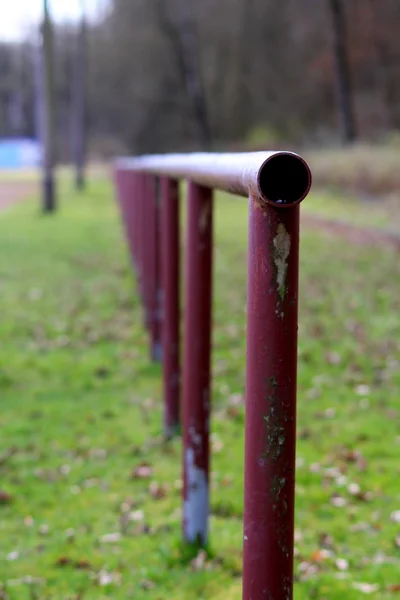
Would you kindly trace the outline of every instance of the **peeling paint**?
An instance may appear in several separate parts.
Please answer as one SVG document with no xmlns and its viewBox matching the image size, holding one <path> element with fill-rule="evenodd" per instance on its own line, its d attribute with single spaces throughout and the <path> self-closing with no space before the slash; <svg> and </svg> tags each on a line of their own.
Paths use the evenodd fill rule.
<svg viewBox="0 0 400 600">
<path fill-rule="evenodd" d="M 207 538 L 207 528 L 209 509 L 209 505 L 208 484 L 205 470 L 198 468 L 195 464 L 195 454 L 194 449 L 189 447 L 186 451 L 185 455 L 185 459 L 187 483 L 187 490 L 184 505 L 185 529 L 186 538 L 190 542 L 200 541 L 205 544 Z"/>
<path fill-rule="evenodd" d="M 193 445 L 197 446 L 201 446 L 202 438 L 202 436 L 196 432 L 195 428 L 193 426 L 189 428 L 189 435 L 192 441 Z"/>
<path fill-rule="evenodd" d="M 281 300 L 284 300 L 287 291 L 286 284 L 286 278 L 288 265 L 287 261 L 290 251 L 291 242 L 289 233 L 287 232 L 283 223 L 279 223 L 276 236 L 273 241 L 274 250 L 273 255 L 274 263 L 277 269 L 276 281 L 278 290 Z"/>
</svg>

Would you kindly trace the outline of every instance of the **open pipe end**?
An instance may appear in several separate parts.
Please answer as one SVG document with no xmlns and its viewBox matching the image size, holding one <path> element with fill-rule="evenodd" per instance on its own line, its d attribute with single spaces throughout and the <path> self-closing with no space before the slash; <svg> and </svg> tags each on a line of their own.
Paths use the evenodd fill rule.
<svg viewBox="0 0 400 600">
<path fill-rule="evenodd" d="M 310 189 L 312 180 L 311 172 L 306 162 L 299 156 L 295 154 L 287 152 L 280 152 L 267 159 L 262 165 L 258 174 L 258 186 L 262 196 L 268 204 L 281 208 L 287 208 L 299 204 L 307 195 Z"/>
</svg>

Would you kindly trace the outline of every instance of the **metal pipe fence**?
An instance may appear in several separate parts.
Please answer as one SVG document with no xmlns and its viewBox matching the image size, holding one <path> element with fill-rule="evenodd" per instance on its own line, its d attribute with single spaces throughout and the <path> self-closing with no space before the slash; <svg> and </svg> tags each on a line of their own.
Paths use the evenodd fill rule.
<svg viewBox="0 0 400 600">
<path fill-rule="evenodd" d="M 307 164 L 300 156 L 289 152 L 255 152 L 257 153 L 160 155 L 118 159 L 115 164 L 115 185 L 131 259 L 143 304 L 145 325 L 149 332 L 151 360 L 162 362 L 164 390 L 164 430 L 167 437 L 182 429 L 183 449 L 183 534 L 185 541 L 205 544 L 208 538 L 209 496 L 211 389 L 212 278 L 213 254 L 213 190 L 221 190 L 247 197 L 249 201 L 247 319 L 243 569 L 243 600 L 261 599 L 290 600 L 293 594 L 293 566 L 298 301 L 299 235 L 299 204 L 308 194 L 311 184 L 311 174 Z M 180 366 L 180 269 L 179 180 L 187 180 L 187 219 L 184 273 L 183 362 Z"/>
</svg>

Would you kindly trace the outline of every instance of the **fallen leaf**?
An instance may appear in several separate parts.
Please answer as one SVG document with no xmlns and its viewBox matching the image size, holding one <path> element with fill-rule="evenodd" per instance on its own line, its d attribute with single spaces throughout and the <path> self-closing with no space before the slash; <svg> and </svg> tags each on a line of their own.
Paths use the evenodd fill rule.
<svg viewBox="0 0 400 600">
<path fill-rule="evenodd" d="M 333 540 L 331 536 L 329 534 L 325 533 L 321 533 L 319 537 L 319 545 L 323 548 L 325 548 L 331 550 L 333 549 Z"/>
<path fill-rule="evenodd" d="M 72 559 L 66 556 L 62 556 L 58 558 L 56 562 L 56 566 L 61 567 L 63 567 L 68 566 L 72 564 Z"/>
<path fill-rule="evenodd" d="M 338 558 L 337 560 L 336 558 L 335 564 L 338 570 L 343 571 L 344 571 L 348 570 L 349 566 L 349 564 L 347 560 L 343 558 Z"/>
<path fill-rule="evenodd" d="M 104 586 L 114 584 L 119 584 L 121 579 L 121 577 L 119 573 L 115 573 L 107 571 L 105 569 L 103 570 L 102 570 L 98 573 L 97 580 L 100 586 Z"/>
<path fill-rule="evenodd" d="M 332 551 L 325 548 L 321 548 L 323 549 L 318 549 L 312 553 L 310 557 L 310 561 L 314 563 L 320 563 L 325 561 L 328 559 L 333 557 L 333 553 Z"/>
<path fill-rule="evenodd" d="M 0 490 L 0 505 L 7 505 L 12 503 L 13 501 L 13 497 L 8 493 L 3 490 Z"/>
<path fill-rule="evenodd" d="M 75 537 L 75 530 L 71 528 L 70 528 L 66 530 L 65 533 L 66 538 L 70 541 L 73 541 Z"/>
<path fill-rule="evenodd" d="M 149 580 L 142 580 L 140 584 L 140 587 L 145 590 L 151 590 L 155 587 L 155 583 Z"/>
<path fill-rule="evenodd" d="M 135 522 L 143 522 L 144 520 L 144 512 L 141 510 L 135 510 L 137 511 L 132 511 L 129 515 L 129 517 L 130 521 Z"/>
<path fill-rule="evenodd" d="M 84 559 L 77 561 L 74 565 L 76 569 L 83 570 L 90 570 L 92 569 L 92 565 L 91 564 L 88 560 Z"/>
<path fill-rule="evenodd" d="M 315 575 L 319 572 L 320 568 L 317 564 L 308 562 L 307 561 L 303 561 L 298 565 L 298 569 L 300 573 L 300 577 L 302 581 L 304 581 L 311 577 Z"/>
<path fill-rule="evenodd" d="M 400 523 L 400 510 L 398 510 L 393 512 L 392 511 L 390 518 L 392 522 L 396 523 Z"/>
<path fill-rule="evenodd" d="M 350 526 L 350 531 L 353 532 L 358 532 L 367 531 L 372 528 L 370 524 L 366 522 L 359 522 Z"/>
<path fill-rule="evenodd" d="M 39 527 L 38 531 L 39 535 L 44 536 L 48 535 L 50 530 L 48 525 L 47 524 L 43 524 Z"/>
<path fill-rule="evenodd" d="M 234 406 L 236 407 L 244 404 L 244 396 L 241 394 L 232 394 L 228 399 L 228 404 L 233 407 Z"/>
<path fill-rule="evenodd" d="M 200 550 L 198 554 L 191 562 L 192 569 L 196 571 L 199 571 L 203 569 L 206 563 L 207 559 L 207 554 L 204 550 Z"/>
<path fill-rule="evenodd" d="M 360 583 L 357 582 L 353 583 L 353 588 L 366 594 L 370 594 L 375 592 L 379 590 L 379 586 L 378 584 Z"/>
<path fill-rule="evenodd" d="M 107 378 L 110 374 L 110 372 L 108 368 L 103 366 L 104 367 L 99 367 L 96 369 L 95 370 L 95 376 L 99 378 Z"/>
<path fill-rule="evenodd" d="M 149 487 L 149 492 L 152 497 L 156 499 L 164 499 L 167 494 L 167 486 L 164 484 L 159 484 L 156 482 L 151 482 L 150 486 Z"/>
<path fill-rule="evenodd" d="M 116 543 L 120 541 L 122 536 L 121 537 L 121 533 L 117 532 L 113 533 L 112 533 L 104 535 L 100 538 L 100 541 L 103 543 Z"/>
<path fill-rule="evenodd" d="M 326 355 L 326 359 L 328 363 L 332 365 L 336 365 L 340 364 L 341 360 L 341 356 L 338 353 L 334 352 L 328 352 Z"/>
<path fill-rule="evenodd" d="M 304 429 L 299 430 L 297 436 L 298 438 L 302 440 L 306 440 L 311 438 L 312 433 L 311 429 L 307 428 L 302 428 Z"/>
<path fill-rule="evenodd" d="M 346 499 L 342 497 L 337 494 L 333 494 L 331 498 L 331 502 L 335 507 L 342 508 L 346 506 L 348 504 L 347 503 Z"/>
<path fill-rule="evenodd" d="M 355 389 L 356 394 L 360 396 L 368 396 L 370 393 L 370 388 L 368 385 L 362 384 L 360 385 L 358 385 Z"/>
<path fill-rule="evenodd" d="M 228 417 L 233 420 L 235 420 L 241 417 L 242 416 L 241 409 L 236 406 L 229 406 L 226 413 L 227 417 Z"/>
<path fill-rule="evenodd" d="M 229 487 L 231 484 L 232 486 L 233 480 L 231 476 L 225 475 L 226 476 L 222 477 L 221 482 L 220 482 L 223 487 Z"/>
<path fill-rule="evenodd" d="M 139 479 L 150 478 L 153 474 L 153 467 L 150 465 L 146 463 L 142 463 L 135 468 L 132 473 L 132 477 L 135 479 Z"/>
</svg>

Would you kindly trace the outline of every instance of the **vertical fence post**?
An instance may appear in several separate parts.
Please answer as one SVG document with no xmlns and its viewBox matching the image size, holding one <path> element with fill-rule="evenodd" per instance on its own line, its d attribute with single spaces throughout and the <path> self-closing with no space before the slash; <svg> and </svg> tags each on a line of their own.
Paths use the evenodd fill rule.
<svg viewBox="0 0 400 600">
<path fill-rule="evenodd" d="M 151 249 L 151 243 L 152 237 L 150 231 L 150 205 L 152 200 L 151 195 L 151 191 L 150 178 L 148 174 L 144 173 L 142 175 L 142 249 L 143 279 L 142 287 L 143 291 L 144 324 L 147 331 L 150 332 L 150 310 L 149 299 L 150 295 L 149 290 L 149 261 Z"/>
<path fill-rule="evenodd" d="M 212 295 L 212 190 L 190 182 L 188 186 L 188 206 L 185 279 L 184 350 L 182 407 L 183 415 L 183 476 L 184 484 L 183 531 L 185 540 L 190 543 L 194 542 L 205 544 L 207 540 L 208 530 L 209 496 L 209 438 L 211 319 Z"/>
<path fill-rule="evenodd" d="M 164 177 L 161 181 L 161 242 L 160 246 L 161 252 L 160 258 L 162 291 L 162 336 L 164 391 L 164 431 L 167 438 L 172 437 L 179 427 L 180 421 L 180 340 L 179 336 L 180 322 L 180 287 L 179 283 L 180 265 L 179 191 L 179 186 L 177 181 Z"/>
<path fill-rule="evenodd" d="M 132 182 L 133 173 L 132 173 L 125 169 L 118 168 L 115 172 L 115 177 L 117 192 L 117 197 L 121 215 L 121 218 L 130 255 L 131 261 L 134 261 L 134 256 L 133 245 L 134 241 L 132 211 L 133 211 Z"/>
<path fill-rule="evenodd" d="M 144 213 L 144 197 L 145 193 L 144 186 L 144 176 L 142 172 L 137 172 L 136 179 L 136 193 L 137 215 L 137 260 L 138 268 L 139 290 L 140 295 L 143 307 L 143 315 L 145 315 L 144 295 L 144 245 L 143 243 L 145 230 Z M 145 322 L 145 316 L 143 318 L 143 322 Z"/>
<path fill-rule="evenodd" d="M 138 221 L 138 216 L 137 189 L 137 181 L 138 175 L 134 170 L 132 173 L 132 190 L 131 197 L 132 195 L 133 228 L 133 250 L 136 273 L 137 284 L 139 284 L 138 259 L 137 250 L 138 236 L 137 238 L 138 228 L 137 229 Z"/>
<path fill-rule="evenodd" d="M 159 213 L 158 180 L 155 176 L 148 175 L 146 178 L 146 196 L 147 226 L 145 231 L 147 252 L 147 295 L 148 325 L 150 337 L 150 353 L 152 361 L 160 361 L 162 357 L 160 318 L 160 304 L 161 296 L 160 273 L 159 262 L 160 258 L 159 245 L 160 241 L 159 228 Z"/>
<path fill-rule="evenodd" d="M 136 260 L 134 248 L 135 244 L 135 205 L 134 190 L 135 172 L 126 169 L 124 176 L 125 180 L 124 199 L 124 216 L 127 238 L 131 261 L 131 265 L 136 269 Z"/>
<path fill-rule="evenodd" d="M 243 564 L 243 599 L 291 600 L 293 596 L 293 554 L 296 421 L 297 333 L 298 313 L 298 274 L 299 206 L 275 207 L 270 205 L 262 207 L 255 197 L 249 196 L 249 240 L 248 275 L 245 458 L 244 559 Z"/>
</svg>

